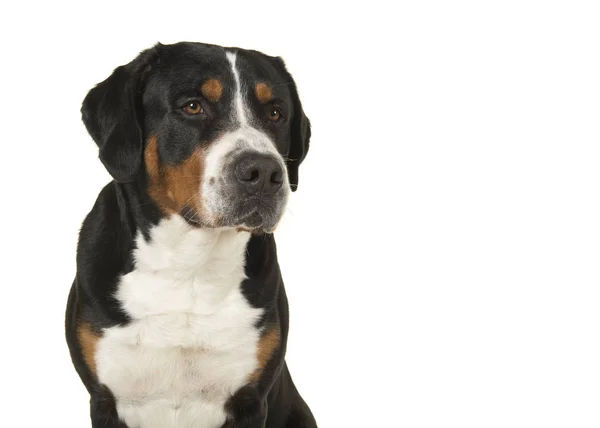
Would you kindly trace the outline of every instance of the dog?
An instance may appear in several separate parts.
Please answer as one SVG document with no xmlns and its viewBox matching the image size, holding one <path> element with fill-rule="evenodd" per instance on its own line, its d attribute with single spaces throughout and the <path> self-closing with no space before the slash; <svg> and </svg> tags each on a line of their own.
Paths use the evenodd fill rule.
<svg viewBox="0 0 600 428">
<path fill-rule="evenodd" d="M 99 148 L 99 158 L 114 180 L 103 188 L 81 227 L 77 250 L 77 269 L 66 308 L 66 338 L 73 364 L 89 394 L 92 428 L 316 428 L 315 418 L 294 385 L 285 361 L 288 326 L 288 303 L 278 263 L 273 233 L 283 215 L 289 195 L 298 188 L 298 168 L 308 152 L 311 128 L 301 104 L 295 84 L 282 59 L 251 50 L 188 42 L 169 45 L 158 44 L 140 53 L 133 61 L 120 67 L 87 93 L 81 108 L 83 124 Z"/>
</svg>

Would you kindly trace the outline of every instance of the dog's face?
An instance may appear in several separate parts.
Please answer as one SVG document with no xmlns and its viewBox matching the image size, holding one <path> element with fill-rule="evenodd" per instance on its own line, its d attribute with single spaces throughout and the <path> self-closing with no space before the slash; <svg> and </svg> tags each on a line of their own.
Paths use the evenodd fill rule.
<svg viewBox="0 0 600 428">
<path fill-rule="evenodd" d="M 144 52 L 129 64 L 116 69 L 112 76 L 90 91 L 84 102 L 82 111 L 85 124 L 100 148 L 100 158 L 117 182 L 135 181 L 142 184 L 164 215 L 179 214 L 192 224 L 202 227 L 235 227 L 250 230 L 274 231 L 282 215 L 290 192 L 297 187 L 298 167 L 306 154 L 310 135 L 310 124 L 303 112 L 294 83 L 281 60 L 253 51 L 190 43 L 180 43 L 175 45 L 158 45 Z"/>
</svg>

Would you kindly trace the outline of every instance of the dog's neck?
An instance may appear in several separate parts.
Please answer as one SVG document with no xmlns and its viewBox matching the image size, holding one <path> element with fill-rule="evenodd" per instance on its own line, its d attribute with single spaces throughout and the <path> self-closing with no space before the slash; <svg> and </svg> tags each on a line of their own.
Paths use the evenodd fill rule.
<svg viewBox="0 0 600 428">
<path fill-rule="evenodd" d="M 174 287 L 190 287 L 202 294 L 202 300 L 207 312 L 214 310 L 245 278 L 246 247 L 251 233 L 231 229 L 209 229 L 197 228 L 188 224 L 181 216 L 175 214 L 162 220 L 156 225 L 150 228 L 148 238 L 141 233 L 136 236 L 136 247 L 133 253 L 136 275 L 150 275 L 161 282 L 170 284 Z"/>
<path fill-rule="evenodd" d="M 162 220 L 156 225 L 150 227 L 148 239 L 141 233 L 136 238 L 137 248 L 134 253 L 137 268 L 141 270 L 194 276 L 208 269 L 227 276 L 231 261 L 243 258 L 250 233 L 229 228 L 198 228 L 190 225 L 180 216 L 175 214 Z"/>
</svg>

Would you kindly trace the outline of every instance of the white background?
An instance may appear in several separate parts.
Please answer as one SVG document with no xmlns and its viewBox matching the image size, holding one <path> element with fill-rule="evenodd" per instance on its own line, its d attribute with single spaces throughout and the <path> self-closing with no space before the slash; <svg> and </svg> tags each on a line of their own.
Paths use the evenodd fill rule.
<svg viewBox="0 0 600 428">
<path fill-rule="evenodd" d="M 1 190 L 1 344 L 2 427 L 88 427 L 88 396 L 72 366 L 63 337 L 63 311 L 75 269 L 75 247 L 79 225 L 109 177 L 97 159 L 97 150 L 80 121 L 79 106 L 88 89 L 155 42 L 199 41 L 257 49 L 286 59 L 314 128 L 310 153 L 300 172 L 300 185 L 277 237 L 280 261 L 292 310 L 288 361 L 298 387 L 322 427 L 600 427 L 600 197 L 600 18 L 596 1 L 432 1 L 349 4 L 264 2 L 243 6 L 221 2 L 78 2 L 73 4 L 50 2 L 11 2 L 1 10 L 0 90 Z"/>
</svg>

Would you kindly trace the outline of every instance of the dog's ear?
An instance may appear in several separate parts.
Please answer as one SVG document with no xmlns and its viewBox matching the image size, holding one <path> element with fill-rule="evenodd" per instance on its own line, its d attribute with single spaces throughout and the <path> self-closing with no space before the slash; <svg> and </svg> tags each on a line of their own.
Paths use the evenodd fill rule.
<svg viewBox="0 0 600 428">
<path fill-rule="evenodd" d="M 303 110 L 298 94 L 297 88 L 291 74 L 287 71 L 284 61 L 279 57 L 275 57 L 275 61 L 279 69 L 283 74 L 289 83 L 288 87 L 291 93 L 293 101 L 293 116 L 291 119 L 291 145 L 286 161 L 291 190 L 296 191 L 298 184 L 299 166 L 308 153 L 311 134 L 311 127 L 310 122 Z"/>
<path fill-rule="evenodd" d="M 290 181 L 291 191 L 297 191 L 298 183 L 299 166 L 306 156 L 309 148 L 309 143 L 311 135 L 311 126 L 309 120 L 303 111 L 295 88 L 294 87 L 293 94 L 296 106 L 292 123 L 292 138 L 290 151 L 288 157 L 287 168 Z"/>
<path fill-rule="evenodd" d="M 128 64 L 115 69 L 111 76 L 91 89 L 84 100 L 81 109 L 82 119 L 89 133 L 99 147 L 99 158 L 113 178 L 119 182 L 126 182 L 133 181 L 142 164 L 143 134 L 143 123 L 142 92 L 145 78 L 150 68 L 150 64 L 157 54 L 157 45 L 153 48 L 143 51 L 138 57 Z"/>
</svg>

